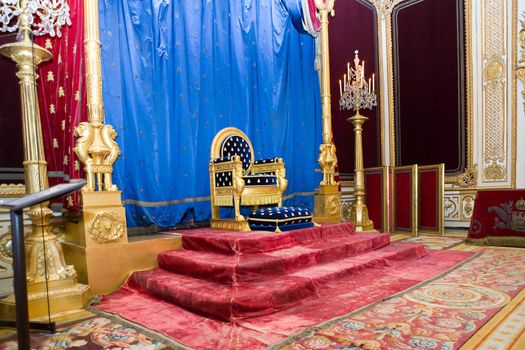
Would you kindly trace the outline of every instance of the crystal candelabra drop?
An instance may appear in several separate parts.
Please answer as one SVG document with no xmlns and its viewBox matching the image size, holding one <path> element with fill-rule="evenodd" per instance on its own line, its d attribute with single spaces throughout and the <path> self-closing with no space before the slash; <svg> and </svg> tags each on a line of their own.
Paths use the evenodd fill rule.
<svg viewBox="0 0 525 350">
<path fill-rule="evenodd" d="M 70 10 L 66 0 L 0 0 L 0 31 L 5 32 L 14 32 L 19 30 L 32 28 L 33 34 L 38 36 L 48 34 L 52 37 L 56 36 L 61 37 L 61 33 L 60 28 L 65 25 L 72 25 L 69 14 Z"/>
<path fill-rule="evenodd" d="M 365 190 L 363 164 L 362 127 L 367 118 L 359 113 L 359 109 L 370 109 L 377 105 L 377 98 L 375 92 L 375 75 L 366 82 L 365 75 L 365 61 L 361 63 L 356 49 L 355 54 L 354 63 L 355 67 L 350 67 L 350 63 L 347 64 L 347 72 L 343 77 L 343 81 L 339 80 L 340 94 L 340 108 L 350 110 L 356 111 L 355 115 L 346 119 L 354 125 L 355 141 L 354 191 L 355 201 L 350 210 L 350 220 L 354 225 L 357 232 L 373 230 L 374 226 L 368 215 L 368 210 L 365 204 Z"/>
<path fill-rule="evenodd" d="M 367 82 L 365 78 L 365 62 L 360 63 L 360 60 L 358 56 L 358 50 L 355 51 L 354 63 L 355 67 L 351 67 L 349 62 L 347 65 L 347 74 L 344 75 L 343 81 L 339 80 L 340 94 L 340 109 L 343 109 L 359 111 L 361 109 L 370 109 L 377 105 L 377 98 L 375 92 L 375 76 L 373 73 Z"/>
</svg>

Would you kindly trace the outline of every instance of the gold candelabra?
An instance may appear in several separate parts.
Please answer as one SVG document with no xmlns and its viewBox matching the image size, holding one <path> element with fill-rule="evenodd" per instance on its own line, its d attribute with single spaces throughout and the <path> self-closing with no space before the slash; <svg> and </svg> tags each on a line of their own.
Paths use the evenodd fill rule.
<svg viewBox="0 0 525 350">
<path fill-rule="evenodd" d="M 358 55 L 358 50 L 356 50 L 354 60 L 354 68 L 347 64 L 347 72 L 343 77 L 343 81 L 339 80 L 340 94 L 340 108 L 350 110 L 356 111 L 355 115 L 346 119 L 354 125 L 355 139 L 354 196 L 355 194 L 355 200 L 350 210 L 350 219 L 354 224 L 357 232 L 373 230 L 373 222 L 369 219 L 368 212 L 364 199 L 365 195 L 362 136 L 363 124 L 368 118 L 360 114 L 360 109 L 371 109 L 377 105 L 377 98 L 375 92 L 374 74 L 366 82 L 365 73 L 365 61 L 360 62 Z"/>
<path fill-rule="evenodd" d="M 21 107 L 23 131 L 25 188 L 28 195 L 48 188 L 47 163 L 45 159 L 41 123 L 36 90 L 36 81 L 38 77 L 36 67 L 41 63 L 51 59 L 51 53 L 33 42 L 31 34 L 40 35 L 61 36 L 60 27 L 71 23 L 69 16 L 69 8 L 65 0 L 52 1 L 48 0 L 22 0 L 18 1 L 0 1 L 0 31 L 11 32 L 18 30 L 18 41 L 0 46 L 0 54 L 14 61 L 18 69 L 17 76 L 20 82 Z M 69 308 L 77 308 L 86 305 L 90 287 L 76 283 L 77 273 L 72 265 L 66 265 L 60 240 L 50 229 L 49 222 L 52 212 L 46 203 L 32 207 L 27 213 L 32 223 L 32 230 L 25 239 L 25 250 L 27 265 L 27 275 L 30 309 L 30 317 L 42 316 L 49 310 L 59 312 Z M 9 296 L 0 302 L 0 310 L 7 314 L 12 314 L 14 310 L 14 296 Z M 46 298 L 47 290 L 46 283 L 52 290 L 49 306 Z"/>
</svg>

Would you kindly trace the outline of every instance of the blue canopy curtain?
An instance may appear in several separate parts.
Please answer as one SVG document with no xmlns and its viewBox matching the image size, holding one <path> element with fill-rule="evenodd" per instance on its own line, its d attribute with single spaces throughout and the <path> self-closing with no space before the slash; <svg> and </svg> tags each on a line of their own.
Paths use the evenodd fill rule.
<svg viewBox="0 0 525 350">
<path fill-rule="evenodd" d="M 103 94 L 107 122 L 115 127 L 122 154 L 115 166 L 114 179 L 123 193 L 129 227 L 153 224 L 163 227 L 172 227 L 189 218 L 201 221 L 210 219 L 208 165 L 212 139 L 221 128 L 233 126 L 245 131 L 253 143 L 256 158 L 282 156 L 285 161 L 289 183 L 286 204 L 312 207 L 314 190 L 321 178 L 315 171 L 321 135 L 321 111 L 318 75 L 314 69 L 315 47 L 313 38 L 298 31 L 293 24 L 300 15 L 301 0 L 100 0 L 100 18 L 103 76 Z"/>
</svg>

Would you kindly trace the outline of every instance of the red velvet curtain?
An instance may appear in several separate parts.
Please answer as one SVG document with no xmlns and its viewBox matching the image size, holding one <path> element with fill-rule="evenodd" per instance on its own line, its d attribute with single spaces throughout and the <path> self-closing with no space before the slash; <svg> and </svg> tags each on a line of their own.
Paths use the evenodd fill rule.
<svg viewBox="0 0 525 350">
<path fill-rule="evenodd" d="M 19 81 L 16 75 L 17 71 L 16 64 L 10 59 L 0 56 L 0 80 L 2 83 L 2 91 L 0 94 L 0 140 L 2 140 L 2 152 L 0 152 L 0 183 L 23 183 L 23 144 Z M 3 33 L 0 36 L 0 44 L 10 43 L 16 41 L 16 33 L 11 33 L 7 34 Z M 12 175 L 16 172 L 16 176 Z"/>
<path fill-rule="evenodd" d="M 71 178 L 83 178 L 82 165 L 75 155 L 73 149 L 75 145 L 74 129 L 81 121 L 85 121 L 87 116 L 85 95 L 84 34 L 83 0 L 70 0 L 69 3 L 72 26 L 62 27 L 62 38 L 45 36 L 35 38 L 35 42 L 50 51 L 53 56 L 52 60 L 40 65 L 38 85 L 38 95 L 45 151 L 48 168 L 50 186 L 66 181 Z M 67 209 L 78 209 L 78 196 L 74 195 L 66 198 L 64 205 Z"/>
</svg>

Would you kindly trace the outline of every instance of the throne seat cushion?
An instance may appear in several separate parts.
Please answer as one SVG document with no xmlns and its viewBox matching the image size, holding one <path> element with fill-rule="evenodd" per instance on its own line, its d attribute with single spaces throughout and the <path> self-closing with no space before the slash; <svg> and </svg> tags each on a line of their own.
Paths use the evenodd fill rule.
<svg viewBox="0 0 525 350">
<path fill-rule="evenodd" d="M 243 176 L 243 178 L 245 182 L 245 186 L 273 186 L 277 185 L 277 178 L 275 175 L 259 174 L 253 174 L 251 175 L 247 175 Z"/>
<path fill-rule="evenodd" d="M 252 230 L 268 230 L 277 232 L 295 229 L 305 228 L 313 226 L 312 217 L 312 213 L 309 209 L 297 207 L 272 207 L 270 208 L 261 208 L 252 212 L 248 218 L 249 225 Z"/>
</svg>

